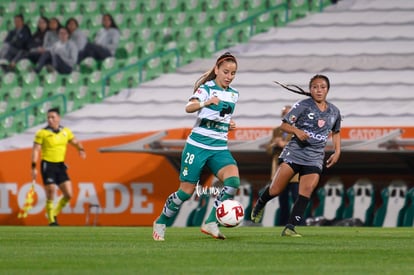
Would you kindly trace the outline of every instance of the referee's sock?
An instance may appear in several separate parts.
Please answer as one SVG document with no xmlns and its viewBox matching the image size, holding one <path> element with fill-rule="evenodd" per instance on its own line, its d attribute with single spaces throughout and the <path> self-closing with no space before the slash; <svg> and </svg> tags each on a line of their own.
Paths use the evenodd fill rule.
<svg viewBox="0 0 414 275">
<path fill-rule="evenodd" d="M 54 205 L 53 200 L 46 200 L 46 214 L 49 222 L 50 223 L 48 224 L 53 223 L 55 222 L 54 213 Z"/>
<path fill-rule="evenodd" d="M 59 201 L 56 207 L 53 212 L 54 216 L 57 216 L 61 211 L 67 204 L 69 201 L 70 200 L 64 197 L 62 197 Z"/>
</svg>

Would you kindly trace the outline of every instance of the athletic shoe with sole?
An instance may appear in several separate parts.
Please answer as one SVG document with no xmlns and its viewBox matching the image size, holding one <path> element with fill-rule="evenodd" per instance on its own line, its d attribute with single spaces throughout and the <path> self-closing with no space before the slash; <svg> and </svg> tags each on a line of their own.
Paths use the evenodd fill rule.
<svg viewBox="0 0 414 275">
<path fill-rule="evenodd" d="M 292 237 L 302 237 L 302 235 L 298 234 L 295 230 L 288 227 L 285 227 L 281 234 L 281 236 Z"/>
<path fill-rule="evenodd" d="M 261 221 L 264 211 L 264 204 L 263 206 L 259 206 L 259 205 L 257 202 L 255 206 L 252 210 L 251 213 L 251 220 L 255 223 L 259 223 Z"/>
<path fill-rule="evenodd" d="M 201 232 L 205 234 L 209 235 L 216 239 L 222 239 L 224 240 L 226 238 L 220 231 L 216 222 L 212 222 L 204 224 L 201 227 Z"/>
<path fill-rule="evenodd" d="M 154 221 L 153 226 L 153 233 L 152 235 L 154 240 L 157 241 L 162 241 L 166 240 L 164 238 L 165 234 L 166 226 L 165 224 L 157 224 L 156 221 Z"/>
</svg>

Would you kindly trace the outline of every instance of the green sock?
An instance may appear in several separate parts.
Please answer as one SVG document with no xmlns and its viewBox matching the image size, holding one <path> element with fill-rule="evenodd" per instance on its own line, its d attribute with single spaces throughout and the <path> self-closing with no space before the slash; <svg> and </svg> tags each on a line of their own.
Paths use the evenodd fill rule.
<svg viewBox="0 0 414 275">
<path fill-rule="evenodd" d="M 169 196 L 166 201 L 161 214 L 157 220 L 156 223 L 161 224 L 166 224 L 168 220 L 169 219 L 174 216 L 175 216 L 183 202 L 187 200 L 191 197 L 192 194 L 185 193 L 185 192 L 180 189 L 179 190 Z"/>
<path fill-rule="evenodd" d="M 210 213 L 205 222 L 205 223 L 216 222 L 217 222 L 216 213 L 216 209 L 220 204 L 223 201 L 228 199 L 232 199 L 237 192 L 238 189 L 240 185 L 240 179 L 237 177 L 230 177 L 224 180 L 224 188 L 216 198 L 214 204 L 214 205 Z"/>
</svg>

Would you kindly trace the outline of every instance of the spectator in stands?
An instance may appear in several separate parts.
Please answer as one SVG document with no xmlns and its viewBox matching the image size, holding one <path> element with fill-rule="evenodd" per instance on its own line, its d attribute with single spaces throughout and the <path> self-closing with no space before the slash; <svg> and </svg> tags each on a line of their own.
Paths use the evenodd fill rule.
<svg viewBox="0 0 414 275">
<path fill-rule="evenodd" d="M 114 56 L 119 43 L 120 37 L 120 32 L 111 14 L 104 14 L 102 17 L 102 27 L 97 33 L 95 37 L 94 42 L 88 42 L 86 45 L 84 50 L 80 52 L 78 63 L 80 63 L 84 58 L 91 57 L 99 61 L 101 61 L 109 57 Z"/>
<path fill-rule="evenodd" d="M 325 148 L 329 135 L 332 134 L 334 153 L 327 159 L 326 166 L 328 168 L 333 166 L 339 159 L 341 151 L 340 131 L 341 117 L 339 109 L 334 105 L 326 101 L 326 99 L 330 86 L 329 79 L 323 75 L 315 75 L 310 81 L 309 85 L 310 93 L 302 92 L 310 95 L 312 97 L 297 102 L 287 114 L 282 118 L 281 130 L 294 135 L 284 148 L 279 159 L 280 165 L 272 182 L 259 197 L 251 213 L 251 220 L 258 223 L 262 217 L 266 203 L 282 192 L 286 187 L 290 180 L 295 174 L 299 173 L 299 195 L 290 214 L 288 223 L 282 232 L 282 236 L 302 237 L 295 230 L 295 226 L 300 224 L 312 193 L 319 181 L 324 164 Z"/>
<path fill-rule="evenodd" d="M 32 63 L 36 63 L 39 58 L 41 54 L 41 49 L 43 48 L 44 40 L 46 34 L 49 28 L 48 25 L 49 21 L 47 17 L 41 16 L 38 20 L 36 32 L 33 35 L 28 45 L 28 51 L 19 51 L 19 52 L 10 63 L 10 67 L 13 69 L 18 61 L 25 58 L 29 59 Z"/>
<path fill-rule="evenodd" d="M 280 154 L 285 146 L 292 138 L 292 134 L 283 131 L 280 126 L 273 129 L 272 137 L 267 147 L 267 152 L 272 156 L 271 175 L 271 181 L 276 173 L 277 169 L 279 165 L 279 158 Z M 280 212 L 279 218 L 278 225 L 285 225 L 288 223 L 288 219 L 290 210 L 289 196 L 291 196 L 293 201 L 297 201 L 296 200 L 298 196 L 299 180 L 298 173 L 290 180 L 290 182 L 284 190 L 278 195 Z M 290 111 L 291 107 L 290 105 L 285 105 L 282 110 L 281 115 L 282 119 Z"/>
<path fill-rule="evenodd" d="M 74 17 L 70 18 L 66 21 L 66 27 L 68 31 L 69 29 L 70 40 L 74 42 L 77 47 L 79 55 L 77 59 L 77 63 L 79 63 L 79 57 L 83 55 L 83 52 L 88 41 L 88 38 L 86 34 L 79 28 L 79 24 L 77 20 Z"/>
<path fill-rule="evenodd" d="M 71 73 L 76 65 L 77 60 L 78 56 L 78 50 L 74 42 L 69 39 L 69 30 L 63 27 L 59 29 L 59 41 L 54 44 L 50 49 L 46 51 L 41 55 L 35 68 L 35 72 L 39 73 L 45 65 L 52 65 L 48 66 L 48 70 L 53 70 L 53 69 L 62 74 L 67 74 Z"/>
<path fill-rule="evenodd" d="M 72 144 L 78 151 L 81 158 L 86 159 L 86 154 L 83 146 L 76 138 L 69 128 L 60 125 L 60 112 L 58 108 L 50 108 L 47 113 L 48 126 L 37 131 L 34 140 L 31 159 L 32 164 L 31 167 L 33 180 L 37 179 L 37 172 L 36 168 L 39 157 L 41 160 L 41 173 L 45 187 L 46 199 L 46 213 L 50 226 L 58 226 L 57 217 L 61 210 L 65 207 L 72 197 L 72 184 L 67 173 L 67 168 L 64 162 L 68 143 Z M 63 195 L 59 200 L 55 207 L 54 202 L 57 186 Z M 56 139 L 60 142 L 55 142 Z"/>
<path fill-rule="evenodd" d="M 180 186 L 178 190 L 169 196 L 159 217 L 153 224 L 153 239 L 157 241 L 163 241 L 167 222 L 177 213 L 184 201 L 188 200 L 192 195 L 200 178 L 204 166 L 208 166 L 212 172 L 225 186 L 216 199 L 209 215 L 201 228 L 202 232 L 218 239 L 226 239 L 219 229 L 216 218 L 215 211 L 219 204 L 223 201 L 234 197 L 240 185 L 239 173 L 237 164 L 227 147 L 227 141 L 228 131 L 235 129 L 235 125 L 231 117 L 238 99 L 238 92 L 230 86 L 236 74 L 237 68 L 237 62 L 235 57 L 229 53 L 225 53 L 218 58 L 213 68 L 205 73 L 196 81 L 193 94 L 190 98 L 185 108 L 188 113 L 198 112 L 197 122 L 187 140 L 183 150 L 180 175 Z"/>
<path fill-rule="evenodd" d="M 0 50 L 0 59 L 6 59 L 9 63 L 13 60 L 20 51 L 27 51 L 29 43 L 32 37 L 30 28 L 25 24 L 23 14 L 19 14 L 14 17 L 14 22 L 15 28 L 8 33 Z"/>
<path fill-rule="evenodd" d="M 54 44 L 59 41 L 59 30 L 62 26 L 58 18 L 54 17 L 51 17 L 49 21 L 48 27 L 48 31 L 46 32 L 43 44 L 43 47 L 42 47 L 38 49 L 41 54 L 47 50 L 51 49 Z"/>
</svg>

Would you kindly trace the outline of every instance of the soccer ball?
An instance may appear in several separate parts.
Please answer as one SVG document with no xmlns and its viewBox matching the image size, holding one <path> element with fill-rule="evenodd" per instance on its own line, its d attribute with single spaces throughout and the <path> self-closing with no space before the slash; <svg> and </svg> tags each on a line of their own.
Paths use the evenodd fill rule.
<svg viewBox="0 0 414 275">
<path fill-rule="evenodd" d="M 241 203 L 235 200 L 229 200 L 231 199 L 223 201 L 217 208 L 216 211 L 216 217 L 219 223 L 224 226 L 227 227 L 234 227 L 238 225 L 243 221 L 244 217 L 244 209 Z"/>
</svg>

